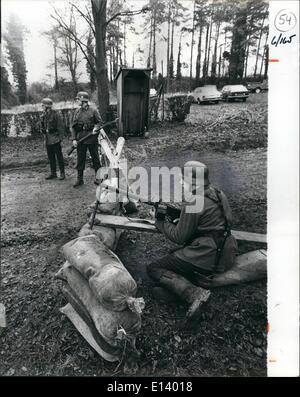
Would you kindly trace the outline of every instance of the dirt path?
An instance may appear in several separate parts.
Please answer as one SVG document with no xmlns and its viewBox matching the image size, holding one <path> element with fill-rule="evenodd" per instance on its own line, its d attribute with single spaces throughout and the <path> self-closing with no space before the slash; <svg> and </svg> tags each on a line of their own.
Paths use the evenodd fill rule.
<svg viewBox="0 0 300 397">
<path fill-rule="evenodd" d="M 52 277 L 64 261 L 58 249 L 63 244 L 76 236 L 77 232 L 87 219 L 87 207 L 95 198 L 95 188 L 92 169 L 86 170 L 86 184 L 79 189 L 73 189 L 72 185 L 76 171 L 68 166 L 66 181 L 45 181 L 46 167 L 10 168 L 1 171 L 1 272 L 2 280 L 0 301 L 6 305 L 8 326 L 0 337 L 0 375 L 7 375 L 131 375 L 266 376 L 266 282 L 262 281 L 246 285 L 215 290 L 199 323 L 195 329 L 182 328 L 185 311 L 185 306 L 160 305 L 153 299 L 145 271 L 146 264 L 167 253 L 173 245 L 159 235 L 145 234 L 130 232 L 122 235 L 116 252 L 138 282 L 140 296 L 145 297 L 146 307 L 143 317 L 142 330 L 137 341 L 137 347 L 142 353 L 135 370 L 105 362 L 86 343 L 70 323 L 58 310 L 64 303 L 59 284 Z M 206 163 L 210 167 L 211 180 L 227 193 L 233 210 L 235 229 L 266 233 L 266 149 L 262 148 L 237 151 L 211 151 L 203 146 L 201 131 L 196 129 L 184 130 L 179 126 L 165 130 L 155 129 L 150 140 L 129 140 L 126 151 L 131 164 L 149 166 L 181 166 L 189 159 L 197 159 Z M 30 159 L 30 142 L 19 149 L 6 142 L 7 160 L 16 150 L 21 165 Z M 255 244 L 239 243 L 240 252 L 258 248 Z M 36 143 L 36 156 L 45 156 L 40 143 Z M 147 211 L 143 205 L 142 216 Z"/>
</svg>

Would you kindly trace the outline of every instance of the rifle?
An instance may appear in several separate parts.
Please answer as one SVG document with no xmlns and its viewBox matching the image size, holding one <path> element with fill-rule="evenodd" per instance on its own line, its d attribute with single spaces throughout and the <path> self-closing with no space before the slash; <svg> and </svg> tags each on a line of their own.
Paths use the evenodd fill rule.
<svg viewBox="0 0 300 397">
<path fill-rule="evenodd" d="M 96 134 L 95 133 L 91 133 L 77 141 L 77 146 L 83 143 L 92 136 L 96 135 L 99 134 L 100 130 L 104 128 L 117 122 L 118 120 L 118 118 L 115 119 L 115 120 L 108 122 L 107 122 L 102 125 L 96 130 Z M 75 149 L 77 147 L 72 146 L 67 153 L 68 156 L 70 156 Z"/>
<path fill-rule="evenodd" d="M 157 202 L 149 201 L 140 198 L 139 196 L 124 190 L 105 184 L 100 187 L 109 190 L 115 192 L 115 193 L 125 195 L 127 198 L 140 201 L 155 208 L 155 217 L 159 220 L 164 220 L 167 216 L 172 222 L 180 217 L 181 210 L 170 204 L 162 203 L 161 201 Z M 94 222 L 97 210 L 99 204 L 99 200 L 97 200 L 97 204 L 95 207 L 92 218 L 90 228 L 92 229 Z"/>
</svg>

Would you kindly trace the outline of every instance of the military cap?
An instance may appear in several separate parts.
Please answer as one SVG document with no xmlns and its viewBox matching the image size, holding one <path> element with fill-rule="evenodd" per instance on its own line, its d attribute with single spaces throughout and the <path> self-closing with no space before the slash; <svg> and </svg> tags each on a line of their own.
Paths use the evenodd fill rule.
<svg viewBox="0 0 300 397">
<path fill-rule="evenodd" d="M 42 104 L 46 106 L 51 106 L 53 105 L 53 101 L 49 98 L 45 98 L 42 100 Z"/>
<path fill-rule="evenodd" d="M 87 92 L 81 91 L 80 93 L 79 91 L 76 97 L 76 99 L 83 101 L 87 101 L 86 102 L 89 100 L 89 94 Z"/>
</svg>

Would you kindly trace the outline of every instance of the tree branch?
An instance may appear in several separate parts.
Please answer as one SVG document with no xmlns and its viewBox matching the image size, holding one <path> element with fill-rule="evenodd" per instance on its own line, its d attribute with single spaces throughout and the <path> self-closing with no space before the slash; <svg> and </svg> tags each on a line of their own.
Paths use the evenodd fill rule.
<svg viewBox="0 0 300 397">
<path fill-rule="evenodd" d="M 90 27 L 94 35 L 95 35 L 95 31 L 94 27 L 93 22 L 90 18 L 90 14 L 89 13 L 87 17 L 75 4 L 71 3 L 70 3 L 76 10 L 86 21 Z"/>
<path fill-rule="evenodd" d="M 56 13 L 57 17 L 51 15 L 51 18 L 53 18 L 65 32 L 65 36 L 66 35 L 73 41 L 78 45 L 89 65 L 92 71 L 96 74 L 96 71 L 93 65 L 90 61 L 90 60 L 83 47 L 88 48 L 87 45 L 80 40 L 78 38 L 71 29 L 67 26 L 58 13 L 56 9 L 54 9 L 55 13 Z"/>
<path fill-rule="evenodd" d="M 130 16 L 138 15 L 142 13 L 144 13 L 150 10 L 150 8 L 149 7 L 145 7 L 139 10 L 123 12 L 120 12 L 114 15 L 106 22 L 106 26 L 115 19 L 120 16 Z"/>
</svg>

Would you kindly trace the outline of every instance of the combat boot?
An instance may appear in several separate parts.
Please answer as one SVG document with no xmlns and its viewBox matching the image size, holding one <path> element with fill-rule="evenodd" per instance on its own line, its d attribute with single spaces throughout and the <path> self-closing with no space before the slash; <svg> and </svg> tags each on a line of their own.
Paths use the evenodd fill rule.
<svg viewBox="0 0 300 397">
<path fill-rule="evenodd" d="M 204 289 L 200 287 L 197 287 L 182 276 L 167 270 L 165 270 L 160 278 L 159 283 L 167 289 L 175 294 L 186 302 L 189 306 L 186 314 L 186 318 L 190 320 L 196 316 L 200 311 L 201 306 L 207 301 L 210 295 L 210 291 Z"/>
<path fill-rule="evenodd" d="M 72 186 L 75 188 L 79 186 L 84 184 L 83 177 L 83 171 L 78 171 L 78 174 L 77 179 L 74 185 Z"/>
<path fill-rule="evenodd" d="M 65 178 L 65 173 L 66 172 L 62 171 L 61 170 L 59 180 L 64 180 Z"/>
</svg>

